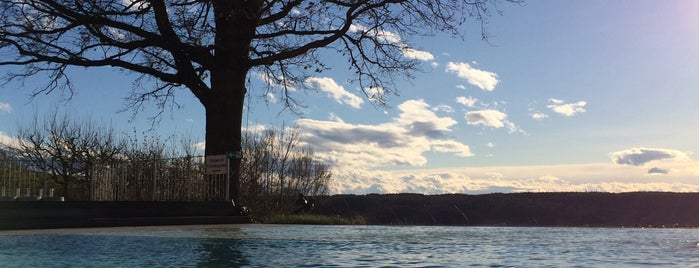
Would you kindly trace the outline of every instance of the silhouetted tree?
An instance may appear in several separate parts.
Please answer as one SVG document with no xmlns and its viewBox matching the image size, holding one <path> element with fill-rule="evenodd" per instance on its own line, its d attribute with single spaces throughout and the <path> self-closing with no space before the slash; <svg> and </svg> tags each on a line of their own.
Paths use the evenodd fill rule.
<svg viewBox="0 0 699 268">
<path fill-rule="evenodd" d="M 247 206 L 251 208 L 255 217 L 262 220 L 267 216 L 279 213 L 290 213 L 297 209 L 295 202 L 300 194 L 307 196 L 317 196 L 326 194 L 332 173 L 328 165 L 315 159 L 313 155 L 313 151 L 300 145 L 298 128 L 288 128 L 276 129 L 272 128 L 259 131 L 246 131 L 243 140 L 244 156 L 242 164 L 241 181 L 241 195 L 247 202 Z"/>
<path fill-rule="evenodd" d="M 124 152 L 125 144 L 122 139 L 118 138 L 111 128 L 102 127 L 89 120 L 81 122 L 70 118 L 66 115 L 61 116 L 54 114 L 41 121 L 35 118 L 33 124 L 20 126 L 17 139 L 19 143 L 18 153 L 23 160 L 30 162 L 32 166 L 48 175 L 55 183 L 61 186 L 59 193 L 70 199 L 87 199 L 90 193 L 89 188 L 94 167 L 102 162 L 110 160 Z"/>
<path fill-rule="evenodd" d="M 308 75 L 325 71 L 321 48 L 346 57 L 348 67 L 355 75 L 355 81 L 370 99 L 381 105 L 385 103 L 384 95 L 394 93 L 393 80 L 403 76 L 408 76 L 419 67 L 416 59 L 404 56 L 404 52 L 411 49 L 406 38 L 429 35 L 438 30 L 459 36 L 462 24 L 473 18 L 482 25 L 499 0 L 335 0 L 331 1 L 271 0 L 0 0 L 0 66 L 9 65 L 25 66 L 23 70 L 10 73 L 6 80 L 26 78 L 40 73 L 49 75 L 49 83 L 34 93 L 66 89 L 73 92 L 67 70 L 69 66 L 92 67 L 107 66 L 129 71 L 142 75 L 135 83 L 130 105 L 137 109 L 149 101 L 162 108 L 171 103 L 174 91 L 185 87 L 201 102 L 206 112 L 206 155 L 218 155 L 241 151 L 241 122 L 248 79 L 258 73 L 272 84 L 281 86 L 286 94 L 291 87 L 302 87 Z M 234 158 L 231 167 L 233 181 L 229 190 L 238 202 L 240 158 Z M 293 108 L 294 100 L 284 93 L 286 104 Z M 148 79 L 155 83 L 144 83 Z"/>
</svg>

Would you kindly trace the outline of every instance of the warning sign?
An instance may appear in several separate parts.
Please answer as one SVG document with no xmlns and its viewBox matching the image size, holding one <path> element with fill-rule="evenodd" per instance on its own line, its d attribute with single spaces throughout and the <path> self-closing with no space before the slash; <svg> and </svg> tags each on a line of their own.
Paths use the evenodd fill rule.
<svg viewBox="0 0 699 268">
<path fill-rule="evenodd" d="M 205 157 L 206 173 L 208 175 L 224 175 L 228 174 L 228 159 L 226 155 L 211 155 Z"/>
</svg>

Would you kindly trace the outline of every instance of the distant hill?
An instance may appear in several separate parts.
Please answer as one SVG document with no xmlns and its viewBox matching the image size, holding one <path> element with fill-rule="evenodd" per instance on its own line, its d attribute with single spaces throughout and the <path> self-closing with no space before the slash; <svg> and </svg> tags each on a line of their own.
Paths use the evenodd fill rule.
<svg viewBox="0 0 699 268">
<path fill-rule="evenodd" d="M 579 226 L 602 227 L 699 227 L 699 193 L 639 192 L 624 193 L 574 192 L 562 193 L 502 193 L 478 195 L 454 194 L 437 195 L 401 194 L 340 195 L 315 197 L 316 213 L 326 215 L 338 215 L 347 217 L 360 216 L 364 217 L 368 224 L 389 225 L 466 225 L 489 226 Z"/>
</svg>

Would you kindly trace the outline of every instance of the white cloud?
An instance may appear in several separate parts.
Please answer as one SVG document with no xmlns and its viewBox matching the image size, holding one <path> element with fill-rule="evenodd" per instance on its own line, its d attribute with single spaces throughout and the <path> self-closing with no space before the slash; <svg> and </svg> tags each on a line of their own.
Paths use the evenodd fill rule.
<svg viewBox="0 0 699 268">
<path fill-rule="evenodd" d="M 511 133 L 518 132 L 525 135 L 527 134 L 525 131 L 519 128 L 512 122 L 506 120 L 507 114 L 499 111 L 490 109 L 485 109 L 487 110 L 471 111 L 467 112 L 465 117 L 467 124 L 472 125 L 481 125 L 489 127 L 498 128 L 506 128 L 510 134 Z"/>
<path fill-rule="evenodd" d="M 434 111 L 441 111 L 445 112 L 450 113 L 454 112 L 454 108 L 448 105 L 442 104 L 437 106 L 431 109 Z"/>
<path fill-rule="evenodd" d="M 642 148 L 635 148 L 609 153 L 614 163 L 622 165 L 641 166 L 651 161 L 668 160 L 689 160 L 689 154 L 675 150 L 654 148 Z"/>
<path fill-rule="evenodd" d="M 375 102 L 381 104 L 385 103 L 385 92 L 383 88 L 379 87 L 368 87 L 364 88 L 364 92 L 367 94 L 369 100 L 373 102 Z"/>
<path fill-rule="evenodd" d="M 195 149 L 202 151 L 205 151 L 206 146 L 205 142 L 199 142 L 192 145 Z"/>
<path fill-rule="evenodd" d="M 507 116 L 506 114 L 496 110 L 486 109 L 488 110 L 473 111 L 467 112 L 465 117 L 467 124 L 472 125 L 482 125 L 497 128 L 501 128 L 505 126 Z"/>
<path fill-rule="evenodd" d="M 587 104 L 585 101 L 581 101 L 574 103 L 566 103 L 562 100 L 552 98 L 548 100 L 551 104 L 546 107 L 549 108 L 553 111 L 559 114 L 563 115 L 567 117 L 573 116 L 579 113 L 585 112 L 584 106 Z"/>
<path fill-rule="evenodd" d="M 456 86 L 456 87 L 460 89 L 464 89 L 465 91 L 466 87 L 467 86 L 460 84 Z"/>
<path fill-rule="evenodd" d="M 403 55 L 407 57 L 408 58 L 415 59 L 423 61 L 430 61 L 434 59 L 434 56 L 430 53 L 425 51 L 421 51 L 405 47 L 405 48 L 401 49 L 403 50 Z"/>
<path fill-rule="evenodd" d="M 338 115 L 333 112 L 332 111 L 329 115 L 328 119 L 332 121 L 337 122 L 344 123 L 344 120 L 338 116 Z"/>
<path fill-rule="evenodd" d="M 394 43 L 398 44 L 403 43 L 399 35 L 395 33 L 381 29 L 370 29 L 366 27 L 361 25 L 354 24 L 350 26 L 349 31 L 351 33 L 360 33 L 370 35 L 376 37 L 377 40 L 384 42 Z"/>
<path fill-rule="evenodd" d="M 334 169 L 334 178 L 330 185 L 331 193 L 350 193 L 354 194 L 377 193 L 419 193 L 428 194 L 461 193 L 475 194 L 499 192 L 582 192 L 591 191 L 614 192 L 651 191 L 698 192 L 699 188 L 696 179 L 699 162 L 677 162 L 659 169 L 672 170 L 671 174 L 656 176 L 649 175 L 645 169 L 607 163 L 525 166 L 505 166 L 471 167 L 407 170 Z"/>
<path fill-rule="evenodd" d="M 439 152 L 454 153 L 460 156 L 465 157 L 469 157 L 474 155 L 470 150 L 470 147 L 459 142 L 452 140 L 436 140 L 431 143 L 433 151 Z"/>
<path fill-rule="evenodd" d="M 531 117 L 536 120 L 542 120 L 549 117 L 547 114 L 539 113 L 535 113 L 531 114 Z"/>
<path fill-rule="evenodd" d="M 460 63 L 448 62 L 446 69 L 447 72 L 452 72 L 456 73 L 458 77 L 466 79 L 469 84 L 476 86 L 484 90 L 493 91 L 499 82 L 497 78 L 497 74 L 492 72 L 485 71 L 473 68 L 467 63 Z"/>
<path fill-rule="evenodd" d="M 9 103 L 0 102 L 0 111 L 8 113 L 12 112 L 13 108 L 12 107 Z"/>
<path fill-rule="evenodd" d="M 15 148 L 19 148 L 22 141 L 14 137 L 10 136 L 5 133 L 1 131 L 0 132 L 0 144 L 4 145 L 8 147 Z"/>
<path fill-rule="evenodd" d="M 428 163 L 423 153 L 430 151 L 455 154 L 464 157 L 472 155 L 469 146 L 445 137 L 446 135 L 457 122 L 449 117 L 439 117 L 431 110 L 429 105 L 422 100 L 409 100 L 397 106 L 400 114 L 390 122 L 374 125 L 353 124 L 342 121 L 323 121 L 308 119 L 301 119 L 297 121 L 302 137 L 302 141 L 312 146 L 316 155 L 337 167 L 364 168 L 369 168 L 392 165 L 408 165 L 419 166 Z"/>
<path fill-rule="evenodd" d="M 277 77 L 269 76 L 268 74 L 264 73 L 258 73 L 257 77 L 268 85 L 290 91 L 295 91 L 297 90 L 297 86 L 293 83 L 293 81 L 288 80 L 283 77 Z"/>
<path fill-rule="evenodd" d="M 461 96 L 456 98 L 456 102 L 461 104 L 467 107 L 474 107 L 477 101 L 478 101 L 477 99 L 470 96 L 469 97 Z"/>
<path fill-rule="evenodd" d="M 278 101 L 278 100 L 275 94 L 271 92 L 267 92 L 264 96 L 265 100 L 270 103 L 277 103 Z"/>
<path fill-rule="evenodd" d="M 333 99 L 342 104 L 346 104 L 356 109 L 360 108 L 363 101 L 360 97 L 345 90 L 342 86 L 337 84 L 332 78 L 324 77 L 309 77 L 305 82 L 308 86 L 317 88 L 329 94 Z"/>
<path fill-rule="evenodd" d="M 408 58 L 413 59 L 424 61 L 430 61 L 434 59 L 434 56 L 430 52 L 418 50 L 408 47 L 408 45 L 404 43 L 400 36 L 396 33 L 382 29 L 370 29 L 362 25 L 354 24 L 350 26 L 349 33 L 359 33 L 364 34 L 375 37 L 379 42 L 383 42 L 395 44 L 401 47 L 401 50 L 404 56 Z M 439 64 L 433 62 L 431 66 L 435 67 Z"/>
</svg>

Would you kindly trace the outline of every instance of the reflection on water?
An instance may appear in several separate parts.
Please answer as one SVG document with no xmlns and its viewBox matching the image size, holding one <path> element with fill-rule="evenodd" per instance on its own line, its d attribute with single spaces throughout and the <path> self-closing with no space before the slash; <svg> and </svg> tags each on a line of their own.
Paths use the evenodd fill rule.
<svg viewBox="0 0 699 268">
<path fill-rule="evenodd" d="M 6 233 L 0 236 L 0 266 L 5 267 L 382 267 L 533 267 L 547 267 L 575 266 L 586 267 L 691 266 L 699 261 L 699 229 L 617 229 L 595 228 L 540 228 L 474 227 L 437 227 L 345 226 L 253 225 L 229 225 L 225 226 L 201 226 L 86 229 L 69 231 Z"/>
</svg>

